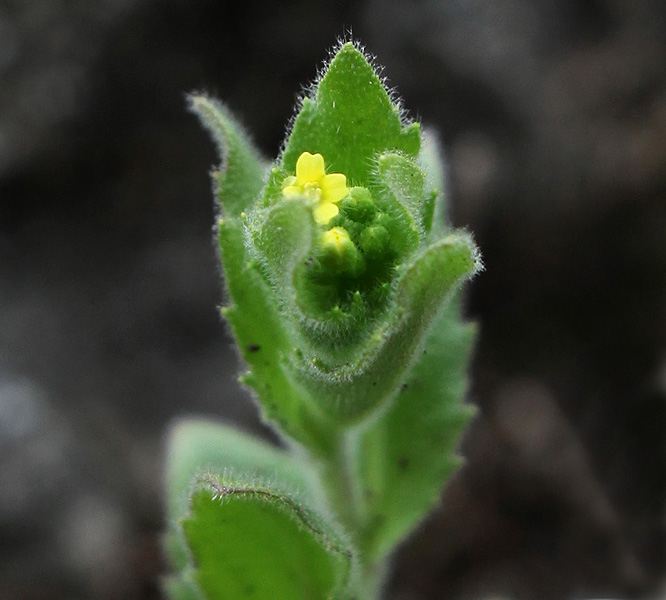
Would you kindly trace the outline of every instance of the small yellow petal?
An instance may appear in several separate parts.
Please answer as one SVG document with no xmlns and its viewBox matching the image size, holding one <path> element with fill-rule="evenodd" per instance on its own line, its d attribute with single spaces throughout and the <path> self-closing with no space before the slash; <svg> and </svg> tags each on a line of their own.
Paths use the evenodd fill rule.
<svg viewBox="0 0 666 600">
<path fill-rule="evenodd" d="M 314 219 L 316 223 L 321 224 L 326 224 L 332 219 L 339 214 L 339 210 L 338 206 L 332 203 L 328 202 L 323 202 L 316 207 L 313 212 Z"/>
<path fill-rule="evenodd" d="M 303 152 L 298 158 L 296 166 L 296 176 L 299 184 L 303 185 L 309 182 L 318 182 L 325 174 L 325 165 L 323 156 L 320 154 L 311 154 L 308 152 Z"/>
<path fill-rule="evenodd" d="M 291 185 L 289 186 L 283 187 L 282 192 L 283 196 L 287 198 L 292 198 L 303 194 L 303 190 L 297 186 Z"/>
<path fill-rule="evenodd" d="M 324 176 L 320 184 L 322 190 L 326 201 L 335 203 L 340 201 L 348 195 L 348 189 L 346 185 L 346 175 L 339 173 L 333 173 Z"/>
</svg>

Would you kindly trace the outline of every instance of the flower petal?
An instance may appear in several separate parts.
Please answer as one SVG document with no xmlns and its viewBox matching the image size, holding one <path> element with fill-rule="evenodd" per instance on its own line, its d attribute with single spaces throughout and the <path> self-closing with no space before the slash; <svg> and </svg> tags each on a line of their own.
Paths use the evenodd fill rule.
<svg viewBox="0 0 666 600">
<path fill-rule="evenodd" d="M 346 183 L 346 175 L 339 173 L 333 173 L 324 176 L 320 184 L 325 200 L 325 201 L 334 203 L 340 201 L 348 195 L 348 189 Z"/>
<path fill-rule="evenodd" d="M 328 202 L 323 202 L 314 208 L 313 214 L 315 222 L 319 224 L 326 224 L 333 218 L 338 215 L 339 211 L 338 206 L 332 203 Z"/>
<path fill-rule="evenodd" d="M 318 182 L 325 174 L 325 165 L 323 156 L 320 154 L 311 154 L 308 152 L 303 152 L 299 157 L 296 164 L 296 176 L 299 184 L 302 185 L 309 182 Z"/>
</svg>

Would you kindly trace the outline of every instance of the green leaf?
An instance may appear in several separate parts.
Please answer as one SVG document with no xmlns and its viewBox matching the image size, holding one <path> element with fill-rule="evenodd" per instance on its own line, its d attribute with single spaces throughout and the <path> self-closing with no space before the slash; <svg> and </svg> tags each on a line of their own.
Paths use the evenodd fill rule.
<svg viewBox="0 0 666 600">
<path fill-rule="evenodd" d="M 187 512 L 191 483 L 196 474 L 203 470 L 220 473 L 230 469 L 237 473 L 251 473 L 264 478 L 287 482 L 293 487 L 299 489 L 309 489 L 311 476 L 306 467 L 297 461 L 285 451 L 229 426 L 205 420 L 192 419 L 179 422 L 171 429 L 168 441 L 167 472 L 167 488 L 168 510 L 170 518 L 175 519 Z"/>
<path fill-rule="evenodd" d="M 178 519 L 188 512 L 192 482 L 196 475 L 202 472 L 223 472 L 248 473 L 287 484 L 294 489 L 311 490 L 312 475 L 305 464 L 296 460 L 284 451 L 245 434 L 228 426 L 200 420 L 187 420 L 176 424 L 169 434 L 166 483 L 168 515 L 170 525 L 166 540 L 166 545 L 173 567 L 180 571 L 187 569 L 189 561 Z M 170 597 L 179 598 L 183 588 L 192 588 L 192 582 L 179 575 L 170 581 L 168 587 L 177 587 L 181 592 Z M 317 500 L 317 494 L 310 492 L 312 499 Z"/>
<path fill-rule="evenodd" d="M 369 185 L 372 160 L 378 153 L 388 150 L 400 150 L 415 157 L 418 153 L 420 142 L 420 129 L 417 123 L 404 124 L 399 106 L 392 102 L 387 90 L 371 65 L 360 50 L 351 43 L 344 43 L 336 53 L 313 92 L 313 96 L 304 98 L 282 157 L 282 165 L 289 174 L 294 172 L 297 159 L 303 151 L 322 154 L 330 171 L 344 173 L 352 185 Z"/>
<path fill-rule="evenodd" d="M 211 133 L 217 145 L 222 162 L 219 172 L 215 173 L 217 196 L 227 218 L 239 217 L 240 213 L 249 208 L 256 200 L 262 187 L 266 164 L 243 130 L 221 103 L 202 95 L 194 95 L 189 98 L 191 110 L 197 114 L 201 121 Z"/>
<path fill-rule="evenodd" d="M 414 355 L 423 342 L 448 295 L 463 281 L 473 275 L 479 267 L 476 247 L 470 238 L 463 234 L 455 234 L 442 239 L 422 251 L 407 265 L 403 266 L 394 293 L 393 307 L 387 320 L 370 335 L 360 357 L 340 365 L 327 366 L 315 358 L 292 361 L 294 377 L 307 390 L 326 414 L 341 423 L 351 423 L 366 415 L 383 401 L 392 397 L 406 371 L 413 363 Z"/>
<path fill-rule="evenodd" d="M 371 189 L 379 205 L 383 197 L 389 196 L 392 203 L 401 206 L 408 216 L 406 220 L 413 231 L 411 243 L 405 250 L 409 251 L 415 249 L 420 240 L 424 241 L 427 233 L 426 224 L 426 218 L 430 208 L 424 201 L 424 186 L 425 178 L 424 174 L 410 157 L 392 152 L 380 155 L 377 160 L 376 184 Z M 388 211 L 394 218 L 399 219 L 393 211 Z"/>
<path fill-rule="evenodd" d="M 324 600 L 349 597 L 346 591 L 353 567 L 351 548 L 328 520 L 306 506 L 300 498 L 277 487 L 242 479 L 207 477 L 200 481 L 192 498 L 190 516 L 182 522 L 195 567 L 195 577 L 207 600 L 226 600 L 278 598 L 282 600 Z"/>
<path fill-rule="evenodd" d="M 290 378 L 285 369 L 286 357 L 294 351 L 276 303 L 260 273 L 258 265 L 246 257 L 243 233 L 235 222 L 222 220 L 219 225 L 218 233 L 224 268 L 226 285 L 233 304 L 224 309 L 223 314 L 230 323 L 240 350 L 250 369 L 240 380 L 254 389 L 262 406 L 265 420 L 273 421 L 286 433 L 315 452 L 327 452 L 326 447 L 330 442 L 327 424 L 309 398 Z"/>
<path fill-rule="evenodd" d="M 462 431 L 474 413 L 473 407 L 462 403 L 466 387 L 466 369 L 475 336 L 475 325 L 460 323 L 459 302 L 452 302 L 441 316 L 429 337 L 419 360 L 405 377 L 398 397 L 386 413 L 361 434 L 359 478 L 362 483 L 367 515 L 373 515 L 360 537 L 363 551 L 373 557 L 385 556 L 410 532 L 439 500 L 443 484 L 460 463 L 455 452 Z"/>
<path fill-rule="evenodd" d="M 311 211 L 307 206 L 304 199 L 299 197 L 290 200 L 285 199 L 267 209 L 261 209 L 253 212 L 248 219 L 248 230 L 252 238 L 258 261 L 264 266 L 273 291 L 278 295 L 279 299 L 288 305 L 280 308 L 293 314 L 295 307 L 293 292 L 294 271 L 298 263 L 302 261 L 311 250 L 315 240 L 315 229 Z"/>
</svg>

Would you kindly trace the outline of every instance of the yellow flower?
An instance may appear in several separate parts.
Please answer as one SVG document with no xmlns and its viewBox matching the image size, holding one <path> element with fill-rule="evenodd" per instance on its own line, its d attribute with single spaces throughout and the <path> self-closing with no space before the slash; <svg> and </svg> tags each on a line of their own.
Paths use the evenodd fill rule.
<svg viewBox="0 0 666 600">
<path fill-rule="evenodd" d="M 348 192 L 345 175 L 340 173 L 326 174 L 324 158 L 321 154 L 312 154 L 304 151 L 299 157 L 296 164 L 296 176 L 286 177 L 282 185 L 282 195 L 288 198 L 302 195 L 309 199 L 314 205 L 314 219 L 319 224 L 326 224 L 339 213 L 338 203 L 347 196 Z"/>
</svg>

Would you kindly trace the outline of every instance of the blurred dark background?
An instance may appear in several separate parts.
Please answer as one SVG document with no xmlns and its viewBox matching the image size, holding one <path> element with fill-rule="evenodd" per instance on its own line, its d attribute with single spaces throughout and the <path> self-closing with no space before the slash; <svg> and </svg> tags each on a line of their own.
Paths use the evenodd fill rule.
<svg viewBox="0 0 666 600">
<path fill-rule="evenodd" d="M 396 556 L 392 599 L 470 599 L 662 598 L 666 559 L 666 13 L 662 0 L 487 0 L 299 2 L 285 3 L 167 0 L 3 0 L 0 7 L 0 596 L 4 600 L 144 600 L 160 598 L 156 579 L 165 569 L 158 546 L 163 519 L 162 475 L 165 432 L 176 417 L 194 414 L 223 418 L 260 433 L 254 407 L 234 381 L 239 366 L 228 333 L 216 310 L 223 299 L 212 235 L 213 213 L 208 172 L 216 158 L 208 136 L 185 110 L 185 92 L 204 89 L 225 100 L 268 157 L 277 154 L 297 92 L 314 77 L 335 40 L 350 29 L 377 57 L 411 113 L 438 130 L 446 148 L 450 210 L 455 224 L 473 229 L 488 268 L 469 288 L 467 313 L 481 324 L 469 398 L 481 409 L 462 446 L 468 462 L 446 491 L 443 505 Z"/>
</svg>

